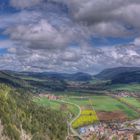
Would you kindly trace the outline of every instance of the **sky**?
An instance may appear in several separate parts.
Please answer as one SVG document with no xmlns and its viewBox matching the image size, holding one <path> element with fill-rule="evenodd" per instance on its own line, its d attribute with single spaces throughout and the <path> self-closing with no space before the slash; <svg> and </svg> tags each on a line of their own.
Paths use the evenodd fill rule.
<svg viewBox="0 0 140 140">
<path fill-rule="evenodd" d="M 84 72 L 94 74 L 99 72 L 106 68 L 126 66 L 127 67 L 136 66 L 140 66 L 140 0 L 68 0 L 0 0 L 0 69 L 20 71 L 31 71 L 40 72 L 47 71 L 71 73 L 80 72 Z"/>
</svg>

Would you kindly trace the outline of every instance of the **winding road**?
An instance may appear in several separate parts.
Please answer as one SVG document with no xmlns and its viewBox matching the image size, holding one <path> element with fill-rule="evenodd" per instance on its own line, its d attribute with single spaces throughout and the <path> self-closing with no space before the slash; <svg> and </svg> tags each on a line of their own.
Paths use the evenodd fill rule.
<svg viewBox="0 0 140 140">
<path fill-rule="evenodd" d="M 72 124 L 75 120 L 79 118 L 81 113 L 81 109 L 80 106 L 74 103 L 69 102 L 67 101 L 61 100 L 57 100 L 57 102 L 59 102 L 67 104 L 73 105 L 79 109 L 79 111 L 78 115 L 74 118 L 73 118 L 71 122 L 68 123 L 68 125 L 70 128 L 70 129 L 74 136 L 76 136 L 82 140 L 84 140 L 80 134 L 78 134 L 78 133 L 74 128 L 73 130 Z M 67 140 L 67 138 L 70 136 L 67 136 L 66 139 Z"/>
<path fill-rule="evenodd" d="M 66 140 L 68 140 L 69 136 L 74 136 L 78 137 L 80 140 L 84 140 L 84 139 L 72 126 L 73 122 L 79 118 L 81 114 L 81 107 L 77 104 L 67 101 L 63 100 L 57 100 L 56 102 L 68 104 L 72 105 L 78 108 L 79 110 L 79 112 L 76 117 L 74 117 L 70 122 L 66 122 L 68 123 L 68 130 L 70 129 L 70 133 L 71 131 L 73 135 L 70 135 L 69 132 L 69 130 L 68 132 L 68 136 L 67 134 Z M 89 100 L 89 104 L 90 104 L 92 109 L 95 113 L 97 119 L 99 120 L 99 119 L 92 104 L 92 102 L 90 98 Z"/>
</svg>

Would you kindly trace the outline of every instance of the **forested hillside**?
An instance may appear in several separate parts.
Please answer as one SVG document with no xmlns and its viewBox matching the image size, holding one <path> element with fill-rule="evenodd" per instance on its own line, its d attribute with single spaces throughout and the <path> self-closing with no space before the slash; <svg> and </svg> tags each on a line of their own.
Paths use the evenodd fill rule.
<svg viewBox="0 0 140 140">
<path fill-rule="evenodd" d="M 103 70 L 102 72 L 94 76 L 98 79 L 103 80 L 110 80 L 110 83 L 113 84 L 123 84 L 136 83 L 140 83 L 140 67 L 118 67 L 116 68 L 112 68 Z"/>
<path fill-rule="evenodd" d="M 3 70 L 4 71 L 0 71 L 0 81 L 1 83 L 5 83 L 6 85 L 10 85 L 10 86 L 18 88 L 35 89 L 42 89 L 42 88 L 46 90 L 64 90 L 64 89 L 66 85 L 66 83 L 62 80 L 58 78 L 54 77 L 49 77 L 47 76 L 43 73 L 33 73 L 29 72 L 28 74 L 28 72 L 24 73 L 22 72 L 18 72 Z"/>
<path fill-rule="evenodd" d="M 35 104 L 31 101 L 32 97 L 33 96 L 26 93 L 26 95 L 23 90 L 19 90 L 13 89 L 3 84 L 0 84 L 0 123 L 1 121 L 0 128 L 1 126 L 0 131 L 1 138 L 6 136 L 11 140 L 25 140 L 26 137 L 29 140 L 62 140 L 64 139 L 66 135 L 66 131 L 67 127 L 65 118 L 60 111 L 55 111 L 45 107 L 41 107 Z"/>
<path fill-rule="evenodd" d="M 136 75 L 140 74 L 140 67 L 115 67 L 117 68 L 112 68 L 106 69 L 99 73 L 100 74 L 95 75 L 96 78 L 104 80 L 112 80 L 119 76 L 123 75 L 127 75 L 125 76 L 128 77 L 130 76 L 126 74 L 132 74 L 131 77 L 132 78 L 135 80 L 135 74 L 138 74 Z"/>
</svg>

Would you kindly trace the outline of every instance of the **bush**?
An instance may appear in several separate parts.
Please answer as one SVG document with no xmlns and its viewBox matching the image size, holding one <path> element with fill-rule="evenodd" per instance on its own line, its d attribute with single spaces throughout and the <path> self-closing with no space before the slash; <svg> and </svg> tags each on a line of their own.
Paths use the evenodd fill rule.
<svg viewBox="0 0 140 140">
<path fill-rule="evenodd" d="M 11 140 L 20 140 L 20 133 L 18 129 L 14 126 L 10 124 L 9 124 L 5 126 L 4 130 L 4 134 L 8 135 Z"/>
</svg>

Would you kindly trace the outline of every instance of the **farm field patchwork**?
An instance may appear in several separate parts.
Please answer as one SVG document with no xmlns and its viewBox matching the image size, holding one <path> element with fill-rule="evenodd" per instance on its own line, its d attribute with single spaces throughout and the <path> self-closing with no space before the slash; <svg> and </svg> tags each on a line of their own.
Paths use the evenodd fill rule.
<svg viewBox="0 0 140 140">
<path fill-rule="evenodd" d="M 91 102 L 92 100 L 92 104 L 94 108 L 96 111 L 97 112 L 116 112 L 116 111 L 118 112 L 119 111 L 125 114 L 129 119 L 136 118 L 137 118 L 139 114 L 132 109 L 128 107 L 128 106 L 109 96 L 102 96 L 92 95 L 94 96 L 84 97 L 86 98 L 78 97 L 71 97 L 64 99 L 66 100 L 73 103 L 77 104 L 82 107 L 84 106 L 88 106 L 89 104 L 89 98 Z"/>
<path fill-rule="evenodd" d="M 112 116 L 110 115 L 115 116 L 114 114 L 116 114 L 116 117 L 115 119 L 121 118 L 123 116 L 130 119 L 138 118 L 139 114 L 132 109 L 126 105 L 113 98 L 109 96 L 103 95 L 97 96 L 99 95 L 82 96 L 78 96 L 68 95 L 68 92 L 67 94 L 62 96 L 62 100 L 71 103 L 73 103 L 79 106 L 82 110 L 80 117 L 73 123 L 73 127 L 76 128 L 77 126 L 81 126 L 84 124 L 89 124 L 98 120 L 98 117 L 99 117 L 100 120 L 100 116 L 93 115 L 96 114 L 97 112 L 97 114 L 101 115 L 101 119 L 103 115 Z M 41 97 L 39 98 L 35 98 L 34 100 L 37 104 L 48 107 L 53 108 L 51 109 L 61 110 L 66 113 L 68 114 L 69 113 L 73 114 L 75 117 L 79 112 L 79 108 L 71 104 L 65 103 L 63 103 L 58 100 L 48 100 L 47 98 Z M 134 99 L 127 99 L 134 104 L 138 107 L 139 107 L 140 103 L 138 102 L 136 102 L 136 104 Z M 95 112 L 90 110 L 87 110 L 89 106 L 91 106 L 95 109 L 96 113 Z M 111 119 L 113 120 L 114 117 Z M 88 115 L 85 115 L 86 114 Z"/>
</svg>

